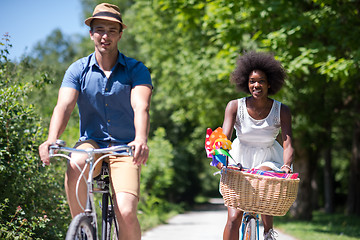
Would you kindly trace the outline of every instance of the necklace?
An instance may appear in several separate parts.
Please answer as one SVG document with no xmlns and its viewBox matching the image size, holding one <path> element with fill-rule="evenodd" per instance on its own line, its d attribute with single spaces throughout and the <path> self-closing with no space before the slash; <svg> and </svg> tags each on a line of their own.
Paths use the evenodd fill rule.
<svg viewBox="0 0 360 240">
<path fill-rule="evenodd" d="M 267 109 L 269 104 L 271 101 L 268 101 L 268 99 L 265 105 L 261 110 L 262 111 L 257 111 L 253 104 L 253 102 L 251 102 L 251 109 L 256 113 L 259 118 L 261 118 L 263 112 Z"/>
</svg>

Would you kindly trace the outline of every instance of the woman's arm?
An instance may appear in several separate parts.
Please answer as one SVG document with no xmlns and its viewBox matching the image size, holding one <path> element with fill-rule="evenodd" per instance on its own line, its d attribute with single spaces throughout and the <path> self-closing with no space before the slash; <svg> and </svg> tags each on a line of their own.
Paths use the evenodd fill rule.
<svg viewBox="0 0 360 240">
<path fill-rule="evenodd" d="M 237 111 L 238 105 L 238 100 L 233 100 L 228 103 L 226 108 L 225 111 L 224 121 L 222 126 L 223 132 L 227 137 L 230 141 L 232 135 L 235 122 L 236 118 Z M 223 164 L 219 162 L 217 166 L 216 167 L 220 169 L 223 167 Z"/>
<path fill-rule="evenodd" d="M 280 114 L 281 124 L 281 128 L 283 144 L 283 150 L 284 148 L 283 157 L 284 165 L 280 169 L 288 173 L 291 172 L 291 168 L 290 168 L 292 164 L 294 153 L 294 149 L 292 143 L 292 135 L 291 118 L 291 114 L 290 110 L 286 105 L 282 104 L 281 105 L 281 110 Z"/>
<path fill-rule="evenodd" d="M 226 108 L 225 111 L 224 121 L 222 126 L 223 132 L 227 137 L 230 141 L 231 139 L 235 122 L 236 118 L 237 111 L 238 105 L 238 100 L 233 100 L 228 103 Z"/>
</svg>

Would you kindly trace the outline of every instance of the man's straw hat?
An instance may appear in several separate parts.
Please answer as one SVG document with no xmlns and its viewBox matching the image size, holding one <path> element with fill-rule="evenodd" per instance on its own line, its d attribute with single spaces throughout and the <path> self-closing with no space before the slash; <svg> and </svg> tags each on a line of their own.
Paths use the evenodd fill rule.
<svg viewBox="0 0 360 240">
<path fill-rule="evenodd" d="M 120 23 L 122 25 L 122 29 L 124 29 L 128 27 L 123 23 L 121 14 L 119 9 L 118 6 L 107 3 L 103 3 L 98 5 L 97 5 L 94 10 L 92 17 L 86 19 L 85 22 L 86 25 L 90 26 L 92 20 L 95 19 L 102 19 Z"/>
</svg>

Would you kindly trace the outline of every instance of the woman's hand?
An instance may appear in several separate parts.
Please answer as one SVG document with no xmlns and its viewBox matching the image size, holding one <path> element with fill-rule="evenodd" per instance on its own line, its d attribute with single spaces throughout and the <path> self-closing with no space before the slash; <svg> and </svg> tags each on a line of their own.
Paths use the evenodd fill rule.
<svg viewBox="0 0 360 240">
<path fill-rule="evenodd" d="M 220 162 L 216 165 L 217 168 L 221 170 L 222 169 L 224 165 Z"/>
<path fill-rule="evenodd" d="M 290 166 L 285 164 L 281 167 L 281 171 L 284 171 L 286 173 L 292 173 L 292 170 Z"/>
</svg>

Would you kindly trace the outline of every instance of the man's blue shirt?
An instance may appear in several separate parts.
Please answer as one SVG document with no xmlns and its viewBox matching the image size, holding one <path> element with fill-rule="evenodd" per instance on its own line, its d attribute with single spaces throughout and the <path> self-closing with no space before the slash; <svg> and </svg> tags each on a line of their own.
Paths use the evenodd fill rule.
<svg viewBox="0 0 360 240">
<path fill-rule="evenodd" d="M 61 87 L 68 87 L 73 88 L 80 92 L 77 102 L 79 110 L 80 120 L 80 141 L 90 139 L 94 140 L 102 147 L 106 147 L 111 143 L 112 145 L 127 144 L 135 139 L 134 114 L 130 100 L 130 96 L 132 88 L 138 85 L 152 85 L 151 79 L 149 71 L 143 63 L 128 57 L 119 52 L 118 60 L 113 68 L 109 80 L 105 75 L 98 65 L 94 53 L 75 62 L 69 67 L 65 74 Z"/>
</svg>

